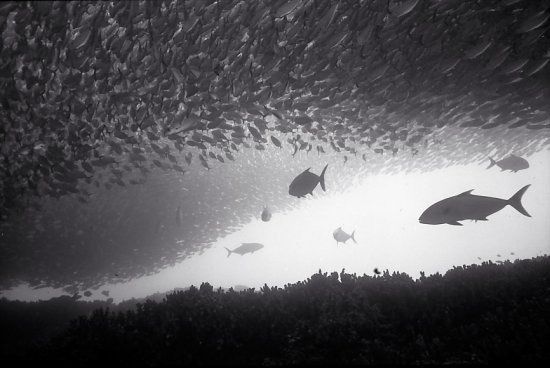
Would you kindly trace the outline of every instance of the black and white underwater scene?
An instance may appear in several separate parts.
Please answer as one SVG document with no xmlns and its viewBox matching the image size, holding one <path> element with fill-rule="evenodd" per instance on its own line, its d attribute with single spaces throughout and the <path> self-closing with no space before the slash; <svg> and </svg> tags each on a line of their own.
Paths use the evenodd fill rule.
<svg viewBox="0 0 550 368">
<path fill-rule="evenodd" d="M 89 366 L 240 365 L 357 364 L 532 364 L 550 361 L 550 2 L 527 0 L 145 0 L 138 1 L 0 2 L 0 356 L 2 362 Z"/>
</svg>

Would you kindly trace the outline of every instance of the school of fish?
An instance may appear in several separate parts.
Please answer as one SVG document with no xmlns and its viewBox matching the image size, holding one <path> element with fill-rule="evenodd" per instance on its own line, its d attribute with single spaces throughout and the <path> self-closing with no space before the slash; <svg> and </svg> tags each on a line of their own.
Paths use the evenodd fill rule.
<svg viewBox="0 0 550 368">
<path fill-rule="evenodd" d="M 550 4 L 523 0 L 454 1 L 382 0 L 348 2 L 332 0 L 225 1 L 195 0 L 188 1 L 76 2 L 0 2 L 0 237 L 2 284 L 23 276 L 35 285 L 76 279 L 83 284 L 95 285 L 113 276 L 113 268 L 126 277 L 150 273 L 176 260 L 201 251 L 202 246 L 242 223 L 258 207 L 236 195 L 234 203 L 217 206 L 209 199 L 229 197 L 243 187 L 209 185 L 208 173 L 221 180 L 231 170 L 249 173 L 236 159 L 245 153 L 251 157 L 282 149 L 289 150 L 297 161 L 307 155 L 311 167 L 344 165 L 350 170 L 364 164 L 373 172 L 431 168 L 484 160 L 512 172 L 528 168 L 519 155 L 531 153 L 550 143 Z M 146 194 L 164 189 L 166 176 L 172 181 L 184 180 L 192 175 L 194 183 L 185 182 L 190 194 L 180 201 L 147 199 Z M 324 168 L 320 176 L 305 170 L 286 195 L 304 197 L 320 183 L 324 191 Z M 171 208 L 167 219 L 160 218 L 152 225 L 138 205 L 151 211 Z M 52 253 L 32 271 L 19 271 L 28 260 L 38 260 Z M 118 190 L 123 190 L 137 200 L 132 208 Z M 257 189 L 251 196 L 265 203 L 266 195 Z M 285 183 L 275 180 L 266 184 L 272 191 Z M 189 235 L 182 250 L 178 238 L 183 232 Z M 174 244 L 173 248 L 154 249 L 160 242 Z M 269 163 L 282 173 L 286 162 Z M 241 184 L 260 181 L 250 173 Z M 283 195 L 271 194 L 270 207 Z M 119 254 L 98 244 L 110 244 Z M 142 227 L 144 234 L 129 230 Z M 268 222 L 272 212 L 261 216 Z"/>
</svg>

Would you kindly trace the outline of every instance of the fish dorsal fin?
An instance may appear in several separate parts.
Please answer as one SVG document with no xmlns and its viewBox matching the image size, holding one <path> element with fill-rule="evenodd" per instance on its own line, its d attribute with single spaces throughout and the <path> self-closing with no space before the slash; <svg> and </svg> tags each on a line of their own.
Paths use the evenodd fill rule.
<svg viewBox="0 0 550 368">
<path fill-rule="evenodd" d="M 305 171 L 304 169 L 304 174 L 306 172 L 310 172 L 308 171 L 312 168 L 311 167 L 307 168 Z"/>
<path fill-rule="evenodd" d="M 475 189 L 471 189 L 471 190 L 466 191 L 457 195 L 458 196 L 462 196 L 471 195 L 471 192 Z"/>
</svg>

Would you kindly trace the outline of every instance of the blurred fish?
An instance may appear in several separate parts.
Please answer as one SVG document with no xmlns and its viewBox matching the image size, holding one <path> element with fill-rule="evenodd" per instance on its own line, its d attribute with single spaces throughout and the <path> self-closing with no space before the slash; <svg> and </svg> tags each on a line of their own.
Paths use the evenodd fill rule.
<svg viewBox="0 0 550 368">
<path fill-rule="evenodd" d="M 401 17 L 405 15 L 406 15 L 412 11 L 419 1 L 420 0 L 408 0 L 393 6 L 390 10 L 391 14 L 397 17 Z"/>
<path fill-rule="evenodd" d="M 377 275 L 381 274 L 381 273 L 378 268 L 374 268 L 373 272 Z"/>
<path fill-rule="evenodd" d="M 355 243 L 357 243 L 354 237 L 354 235 L 355 231 L 354 231 L 350 234 L 348 234 L 340 227 L 335 230 L 334 229 L 333 236 L 336 241 L 337 241 L 337 245 L 341 242 L 345 244 L 347 240 L 351 238 L 354 242 Z"/>
<path fill-rule="evenodd" d="M 270 138 L 274 145 L 280 148 L 282 147 L 280 140 L 273 136 L 270 137 Z"/>
<path fill-rule="evenodd" d="M 324 168 L 320 176 L 317 175 L 310 172 L 310 167 L 296 177 L 291 183 L 289 187 L 289 193 L 291 196 L 295 196 L 299 198 L 303 197 L 307 194 L 312 194 L 312 193 L 316 186 L 320 183 L 323 191 L 326 191 L 325 184 L 325 180 L 324 176 L 328 165 L 328 163 Z"/>
<path fill-rule="evenodd" d="M 511 154 L 510 156 L 504 159 L 497 161 L 490 157 L 489 156 L 490 164 L 487 168 L 488 169 L 496 165 L 501 168 L 501 171 L 509 170 L 513 172 L 517 172 L 517 171 L 529 168 L 529 164 L 527 160 L 518 156 Z"/>
<path fill-rule="evenodd" d="M 253 253 L 260 249 L 264 247 L 265 246 L 259 243 L 242 243 L 242 245 L 232 250 L 225 248 L 228 252 L 227 257 L 228 257 L 233 253 L 240 254 L 241 256 L 247 253 Z"/>
<path fill-rule="evenodd" d="M 266 205 L 263 210 L 261 216 L 262 221 L 267 222 L 271 219 L 272 214 L 271 213 L 267 207 Z"/>
<path fill-rule="evenodd" d="M 521 198 L 530 185 L 527 185 L 522 188 L 509 199 L 507 200 L 491 197 L 472 195 L 472 190 L 467 191 L 452 197 L 447 198 L 436 203 L 431 206 L 423 212 L 419 219 L 419 223 L 436 225 L 437 224 L 447 224 L 461 226 L 463 225 L 457 221 L 467 220 L 465 219 L 474 220 L 486 221 L 488 216 L 499 211 L 507 205 L 514 207 L 519 212 L 526 216 L 531 217 L 522 205 Z"/>
</svg>

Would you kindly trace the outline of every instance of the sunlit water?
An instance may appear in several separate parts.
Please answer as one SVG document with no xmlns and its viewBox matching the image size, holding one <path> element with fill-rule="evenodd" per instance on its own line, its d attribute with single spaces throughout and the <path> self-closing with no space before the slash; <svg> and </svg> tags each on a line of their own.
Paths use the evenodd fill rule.
<svg viewBox="0 0 550 368">
<path fill-rule="evenodd" d="M 327 193 L 322 196 L 320 187 L 315 189 L 314 196 L 306 199 L 296 199 L 292 209 L 282 212 L 274 212 L 270 222 L 260 221 L 260 207 L 257 217 L 229 235 L 218 239 L 209 249 L 156 274 L 135 279 L 130 282 L 106 285 L 84 300 L 105 299 L 100 290 L 108 290 L 115 301 L 146 296 L 156 292 L 208 282 L 217 287 L 241 285 L 258 288 L 264 284 L 281 286 L 307 278 L 320 269 L 324 271 L 341 271 L 372 274 L 374 268 L 405 272 L 416 278 L 421 270 L 427 273 L 443 272 L 457 265 L 532 257 L 550 251 L 550 151 L 542 151 L 527 158 L 531 168 L 516 173 L 502 172 L 496 167 L 486 170 L 487 164 L 456 166 L 427 172 L 371 176 L 367 173 L 355 179 L 347 189 L 340 191 L 327 175 Z M 419 224 L 418 217 L 432 203 L 473 188 L 475 194 L 507 199 L 526 184 L 532 184 L 521 201 L 532 217 L 525 217 L 510 206 L 492 215 L 484 222 L 463 221 L 463 226 Z M 60 294 L 60 290 L 49 288 L 35 290 L 23 285 L 3 293 L 7 298 L 27 300 L 47 298 Z M 227 256 L 224 247 L 233 249 L 243 242 L 260 242 L 266 246 L 253 254 Z M 355 230 L 356 245 L 351 239 L 344 244 L 337 245 L 331 233 L 340 226 L 349 233 Z"/>
</svg>

